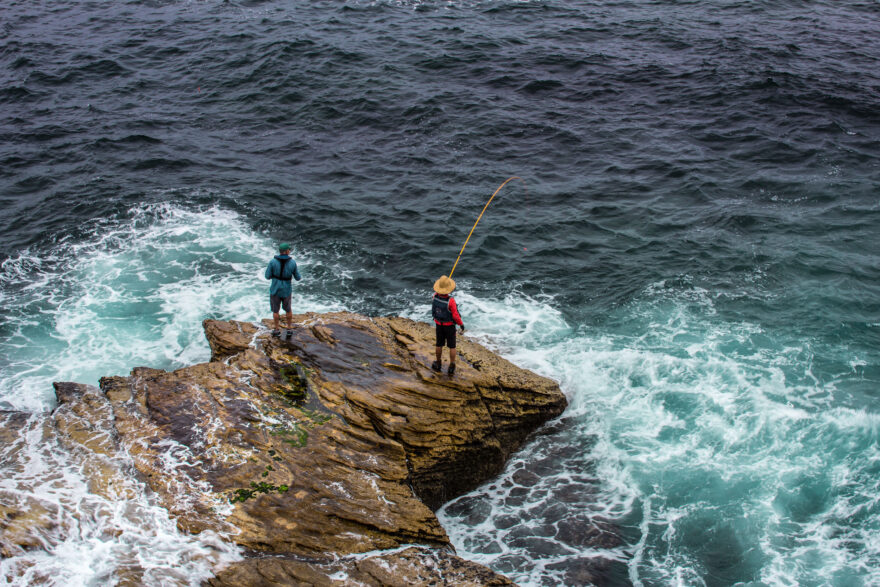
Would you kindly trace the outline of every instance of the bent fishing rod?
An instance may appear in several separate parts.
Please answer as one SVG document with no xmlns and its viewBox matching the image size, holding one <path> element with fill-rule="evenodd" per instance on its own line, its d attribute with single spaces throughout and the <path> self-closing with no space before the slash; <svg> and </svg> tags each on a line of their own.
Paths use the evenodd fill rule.
<svg viewBox="0 0 880 587">
<path fill-rule="evenodd" d="M 495 191 L 486 203 L 469 233 L 448 276 L 450 278 L 451 278 L 464 251 L 476 227 L 489 205 L 497 194 L 502 190 L 506 184 L 515 179 L 517 179 L 523 182 L 523 186 L 525 187 L 525 182 L 521 177 L 513 176 L 504 181 Z"/>
</svg>

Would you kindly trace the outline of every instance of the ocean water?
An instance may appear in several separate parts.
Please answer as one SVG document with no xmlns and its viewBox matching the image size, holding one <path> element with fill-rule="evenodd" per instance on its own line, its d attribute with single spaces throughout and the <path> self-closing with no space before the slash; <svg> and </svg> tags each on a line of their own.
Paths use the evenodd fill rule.
<svg viewBox="0 0 880 587">
<path fill-rule="evenodd" d="M 559 381 L 571 405 L 513 458 L 501 476 L 437 512 L 459 554 L 506 574 L 522 585 L 880 585 L 880 62 L 877 3 L 492 0 L 307 2 L 175 0 L 110 3 L 36 0 L 3 4 L 0 14 L 0 416 L 28 420 L 18 441 L 0 448 L 0 506 L 44 509 L 58 522 L 28 550 L 0 560 L 0 578 L 13 584 L 104 585 L 133 574 L 150 584 L 199 584 L 216 564 L 242 556 L 225 536 L 184 536 L 133 476 L 134 498 L 91 494 L 74 455 L 40 435 L 40 424 L 55 404 L 51 381 L 91 382 L 142 365 L 170 369 L 205 360 L 210 354 L 199 325 L 204 318 L 255 320 L 269 316 L 263 270 L 278 241 L 290 241 L 304 277 L 295 290 L 296 309 L 403 315 L 427 321 L 431 285 L 452 263 L 485 201 L 505 178 L 517 175 L 488 208 L 456 270 L 457 297 L 469 334 L 516 363 Z"/>
</svg>

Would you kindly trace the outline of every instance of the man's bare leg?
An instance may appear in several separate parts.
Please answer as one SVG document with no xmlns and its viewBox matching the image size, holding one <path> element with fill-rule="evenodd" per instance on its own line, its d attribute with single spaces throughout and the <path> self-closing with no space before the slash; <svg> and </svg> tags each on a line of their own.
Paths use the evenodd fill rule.
<svg viewBox="0 0 880 587">
<path fill-rule="evenodd" d="M 274 327 L 275 331 L 280 329 L 280 317 L 279 313 L 273 313 L 273 319 Z"/>
</svg>

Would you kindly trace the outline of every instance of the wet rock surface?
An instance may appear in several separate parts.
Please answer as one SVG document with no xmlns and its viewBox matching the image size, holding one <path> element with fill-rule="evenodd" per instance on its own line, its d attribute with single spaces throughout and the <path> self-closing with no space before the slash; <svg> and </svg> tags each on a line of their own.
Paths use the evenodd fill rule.
<svg viewBox="0 0 880 587">
<path fill-rule="evenodd" d="M 341 587 L 355 585 L 374 587 L 407 587 L 418 585 L 469 587 L 513 586 L 513 582 L 481 565 L 463 559 L 444 549 L 431 549 L 411 547 L 404 550 L 360 559 L 351 558 L 327 562 L 314 562 L 281 557 L 253 558 L 233 565 L 219 572 L 217 576 L 207 582 L 210 587 L 238 587 L 242 585 L 324 585 Z"/>
<path fill-rule="evenodd" d="M 545 426 L 531 438 L 528 450 L 513 456 L 502 474 L 485 485 L 482 491 L 472 493 L 444 507 L 442 520 L 457 531 L 457 539 L 468 545 L 468 551 L 489 559 L 492 568 L 502 571 L 520 569 L 526 559 L 556 573 L 564 585 L 613 585 L 629 583 L 627 564 L 606 554 L 623 547 L 622 530 L 609 516 L 614 506 L 602 498 L 593 447 L 597 438 L 583 433 L 574 417 L 562 417 Z"/>
<path fill-rule="evenodd" d="M 355 584 L 509 584 L 507 579 L 449 553 L 449 541 L 432 510 L 500 473 L 506 459 L 539 425 L 563 412 L 566 402 L 555 382 L 518 368 L 465 337 L 460 340 L 458 368 L 454 376 L 433 372 L 433 327 L 401 318 L 371 318 L 348 313 L 298 315 L 290 338 L 275 338 L 264 325 L 206 320 L 204 324 L 213 360 L 170 372 L 138 367 L 127 377 L 103 377 L 98 388 L 70 383 L 55 384 L 59 405 L 52 416 L 55 433 L 67 449 L 86 453 L 93 492 L 123 497 L 128 489 L 119 462 L 132 466 L 186 532 L 216 531 L 243 547 L 250 557 L 219 572 L 212 584 L 331 583 L 331 577 L 349 576 Z M 5 551 L 29 547 L 25 531 L 8 519 L 0 528 Z M 428 547 L 356 558 L 338 558 L 407 545 Z M 8 435 L 24 420 L 9 415 Z"/>
<path fill-rule="evenodd" d="M 0 557 L 11 557 L 25 550 L 41 547 L 40 536 L 50 530 L 57 524 L 55 515 L 37 500 L 2 486 L 0 490 Z M 9 411 L 0 411 L 0 442 L 3 448 L 0 468 L 3 478 L 10 479 L 20 476 L 24 473 L 18 453 L 27 450 L 26 437 L 42 439 L 43 431 L 29 414 Z"/>
</svg>

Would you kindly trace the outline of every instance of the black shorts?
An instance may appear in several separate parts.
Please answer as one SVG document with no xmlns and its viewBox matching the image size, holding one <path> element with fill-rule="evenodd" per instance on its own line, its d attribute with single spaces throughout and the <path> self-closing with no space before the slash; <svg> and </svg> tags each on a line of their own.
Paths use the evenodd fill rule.
<svg viewBox="0 0 880 587">
<path fill-rule="evenodd" d="M 291 301 L 292 295 L 283 298 L 278 296 L 270 295 L 270 305 L 272 313 L 278 313 L 281 306 L 283 306 L 285 312 L 291 313 Z"/>
<path fill-rule="evenodd" d="M 436 346 L 441 347 L 445 345 L 452 349 L 456 348 L 456 329 L 454 324 L 450 325 L 442 325 L 436 324 Z"/>
</svg>

